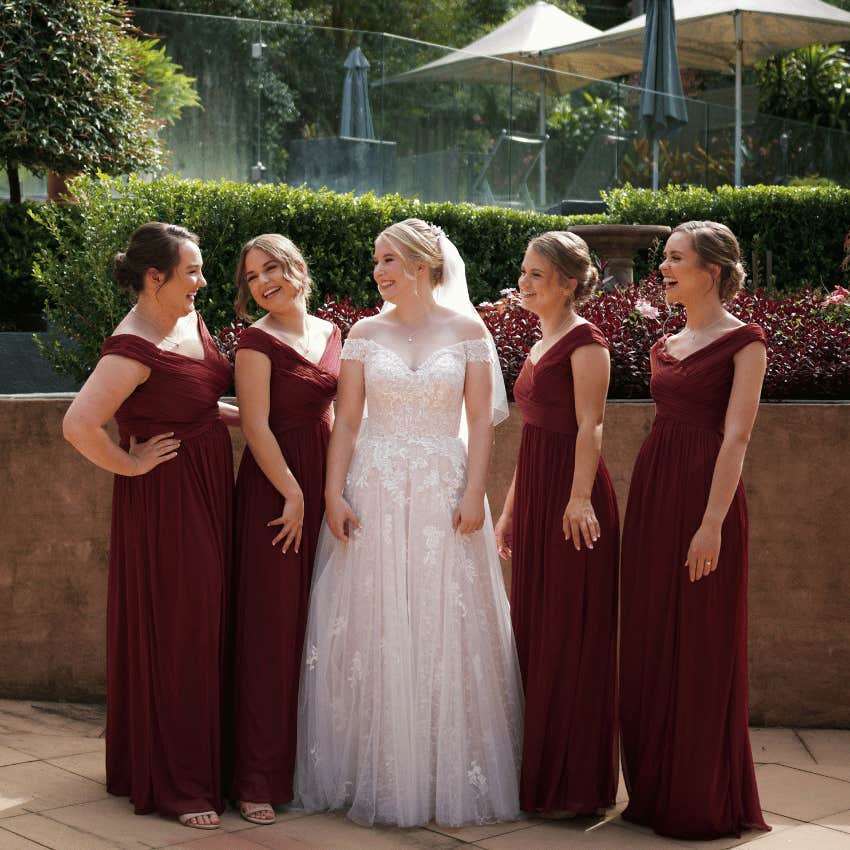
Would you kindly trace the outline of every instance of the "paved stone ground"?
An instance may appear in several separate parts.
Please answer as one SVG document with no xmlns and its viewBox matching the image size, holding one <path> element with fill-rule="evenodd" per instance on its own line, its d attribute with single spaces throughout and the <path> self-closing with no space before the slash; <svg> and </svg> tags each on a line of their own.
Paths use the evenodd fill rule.
<svg viewBox="0 0 850 850">
<path fill-rule="evenodd" d="M 826 730 L 752 729 L 752 741 L 762 802 L 772 833 L 750 832 L 740 838 L 691 843 L 668 840 L 623 822 L 618 815 L 626 800 L 621 782 L 618 806 L 605 819 L 553 822 L 534 820 L 454 830 L 431 825 L 420 829 L 360 828 L 338 815 L 279 814 L 274 826 L 251 826 L 231 810 L 222 818 L 222 828 L 214 832 L 191 830 L 158 815 L 134 816 L 126 799 L 108 796 L 104 782 L 104 711 L 102 706 L 0 700 L 0 850 L 97 850 L 161 848 L 199 850 L 402 850 L 406 848 L 441 850 L 464 847 L 491 850 L 567 850 L 574 847 L 604 850 L 696 847 L 719 848 L 758 845 L 758 850 L 850 850 L 850 731 Z"/>
</svg>

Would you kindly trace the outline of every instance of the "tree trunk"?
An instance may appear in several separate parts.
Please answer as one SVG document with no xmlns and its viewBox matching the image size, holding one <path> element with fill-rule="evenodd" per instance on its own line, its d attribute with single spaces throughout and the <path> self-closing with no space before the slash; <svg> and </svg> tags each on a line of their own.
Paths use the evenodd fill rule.
<svg viewBox="0 0 850 850">
<path fill-rule="evenodd" d="M 21 187 L 18 166 L 15 162 L 8 160 L 6 164 L 6 168 L 9 186 L 10 198 L 10 203 L 15 204 L 20 204 L 22 199 L 21 196 Z"/>
<path fill-rule="evenodd" d="M 49 170 L 47 174 L 47 195 L 48 201 L 59 204 L 71 204 L 76 203 L 76 199 L 70 192 L 67 185 L 68 181 L 72 180 L 78 174 L 69 174 L 61 175 Z"/>
</svg>

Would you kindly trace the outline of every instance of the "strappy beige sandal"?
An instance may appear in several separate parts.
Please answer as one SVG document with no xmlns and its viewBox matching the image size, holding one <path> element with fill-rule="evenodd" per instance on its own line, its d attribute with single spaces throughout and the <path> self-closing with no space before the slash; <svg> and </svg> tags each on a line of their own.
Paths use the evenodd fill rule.
<svg viewBox="0 0 850 850">
<path fill-rule="evenodd" d="M 220 826 L 220 821 L 213 823 L 191 823 L 192 819 L 198 818 L 206 816 L 210 818 L 219 818 L 218 814 L 214 810 L 201 811 L 203 812 L 187 813 L 178 815 L 178 819 L 181 824 L 190 828 L 206 830 L 218 829 Z"/>
<path fill-rule="evenodd" d="M 239 810 L 243 819 L 257 825 L 267 825 L 275 822 L 276 816 L 273 807 L 268 803 L 249 803 L 239 802 Z M 272 816 L 269 818 L 256 817 L 260 812 L 265 813 L 270 812 Z"/>
</svg>

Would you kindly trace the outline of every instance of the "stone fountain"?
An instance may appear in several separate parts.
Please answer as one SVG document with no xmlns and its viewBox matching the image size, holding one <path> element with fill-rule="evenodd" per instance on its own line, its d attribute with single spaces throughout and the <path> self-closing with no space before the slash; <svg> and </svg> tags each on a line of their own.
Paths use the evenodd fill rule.
<svg viewBox="0 0 850 850">
<path fill-rule="evenodd" d="M 650 247 L 656 239 L 660 240 L 666 238 L 672 230 L 669 226 L 657 225 L 600 224 L 596 225 L 576 225 L 567 229 L 584 239 L 591 248 L 606 260 L 606 281 L 613 279 L 613 284 L 619 286 L 633 282 L 633 259 L 635 254 Z"/>
</svg>

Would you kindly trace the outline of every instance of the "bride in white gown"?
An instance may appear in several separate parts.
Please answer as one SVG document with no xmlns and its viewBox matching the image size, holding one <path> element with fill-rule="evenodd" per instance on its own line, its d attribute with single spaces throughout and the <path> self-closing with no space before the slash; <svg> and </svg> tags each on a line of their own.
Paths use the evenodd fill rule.
<svg viewBox="0 0 850 850">
<path fill-rule="evenodd" d="M 335 423 L 329 447 L 325 521 L 315 562 L 300 691 L 295 804 L 309 811 L 344 809 L 356 823 L 410 826 L 433 821 L 450 826 L 517 819 L 522 726 L 521 684 L 508 608 L 484 486 L 492 441 L 494 373 L 503 399 L 504 389 L 491 338 L 469 303 L 462 263 L 453 245 L 438 229 L 416 218 L 388 227 L 376 240 L 374 277 L 384 300 L 395 307 L 354 325 L 343 349 Z M 458 307 L 465 302 L 469 316 L 437 303 L 435 293 Z M 465 404 L 469 451 L 458 433 Z M 369 412 L 360 430 L 366 400 Z"/>
</svg>

